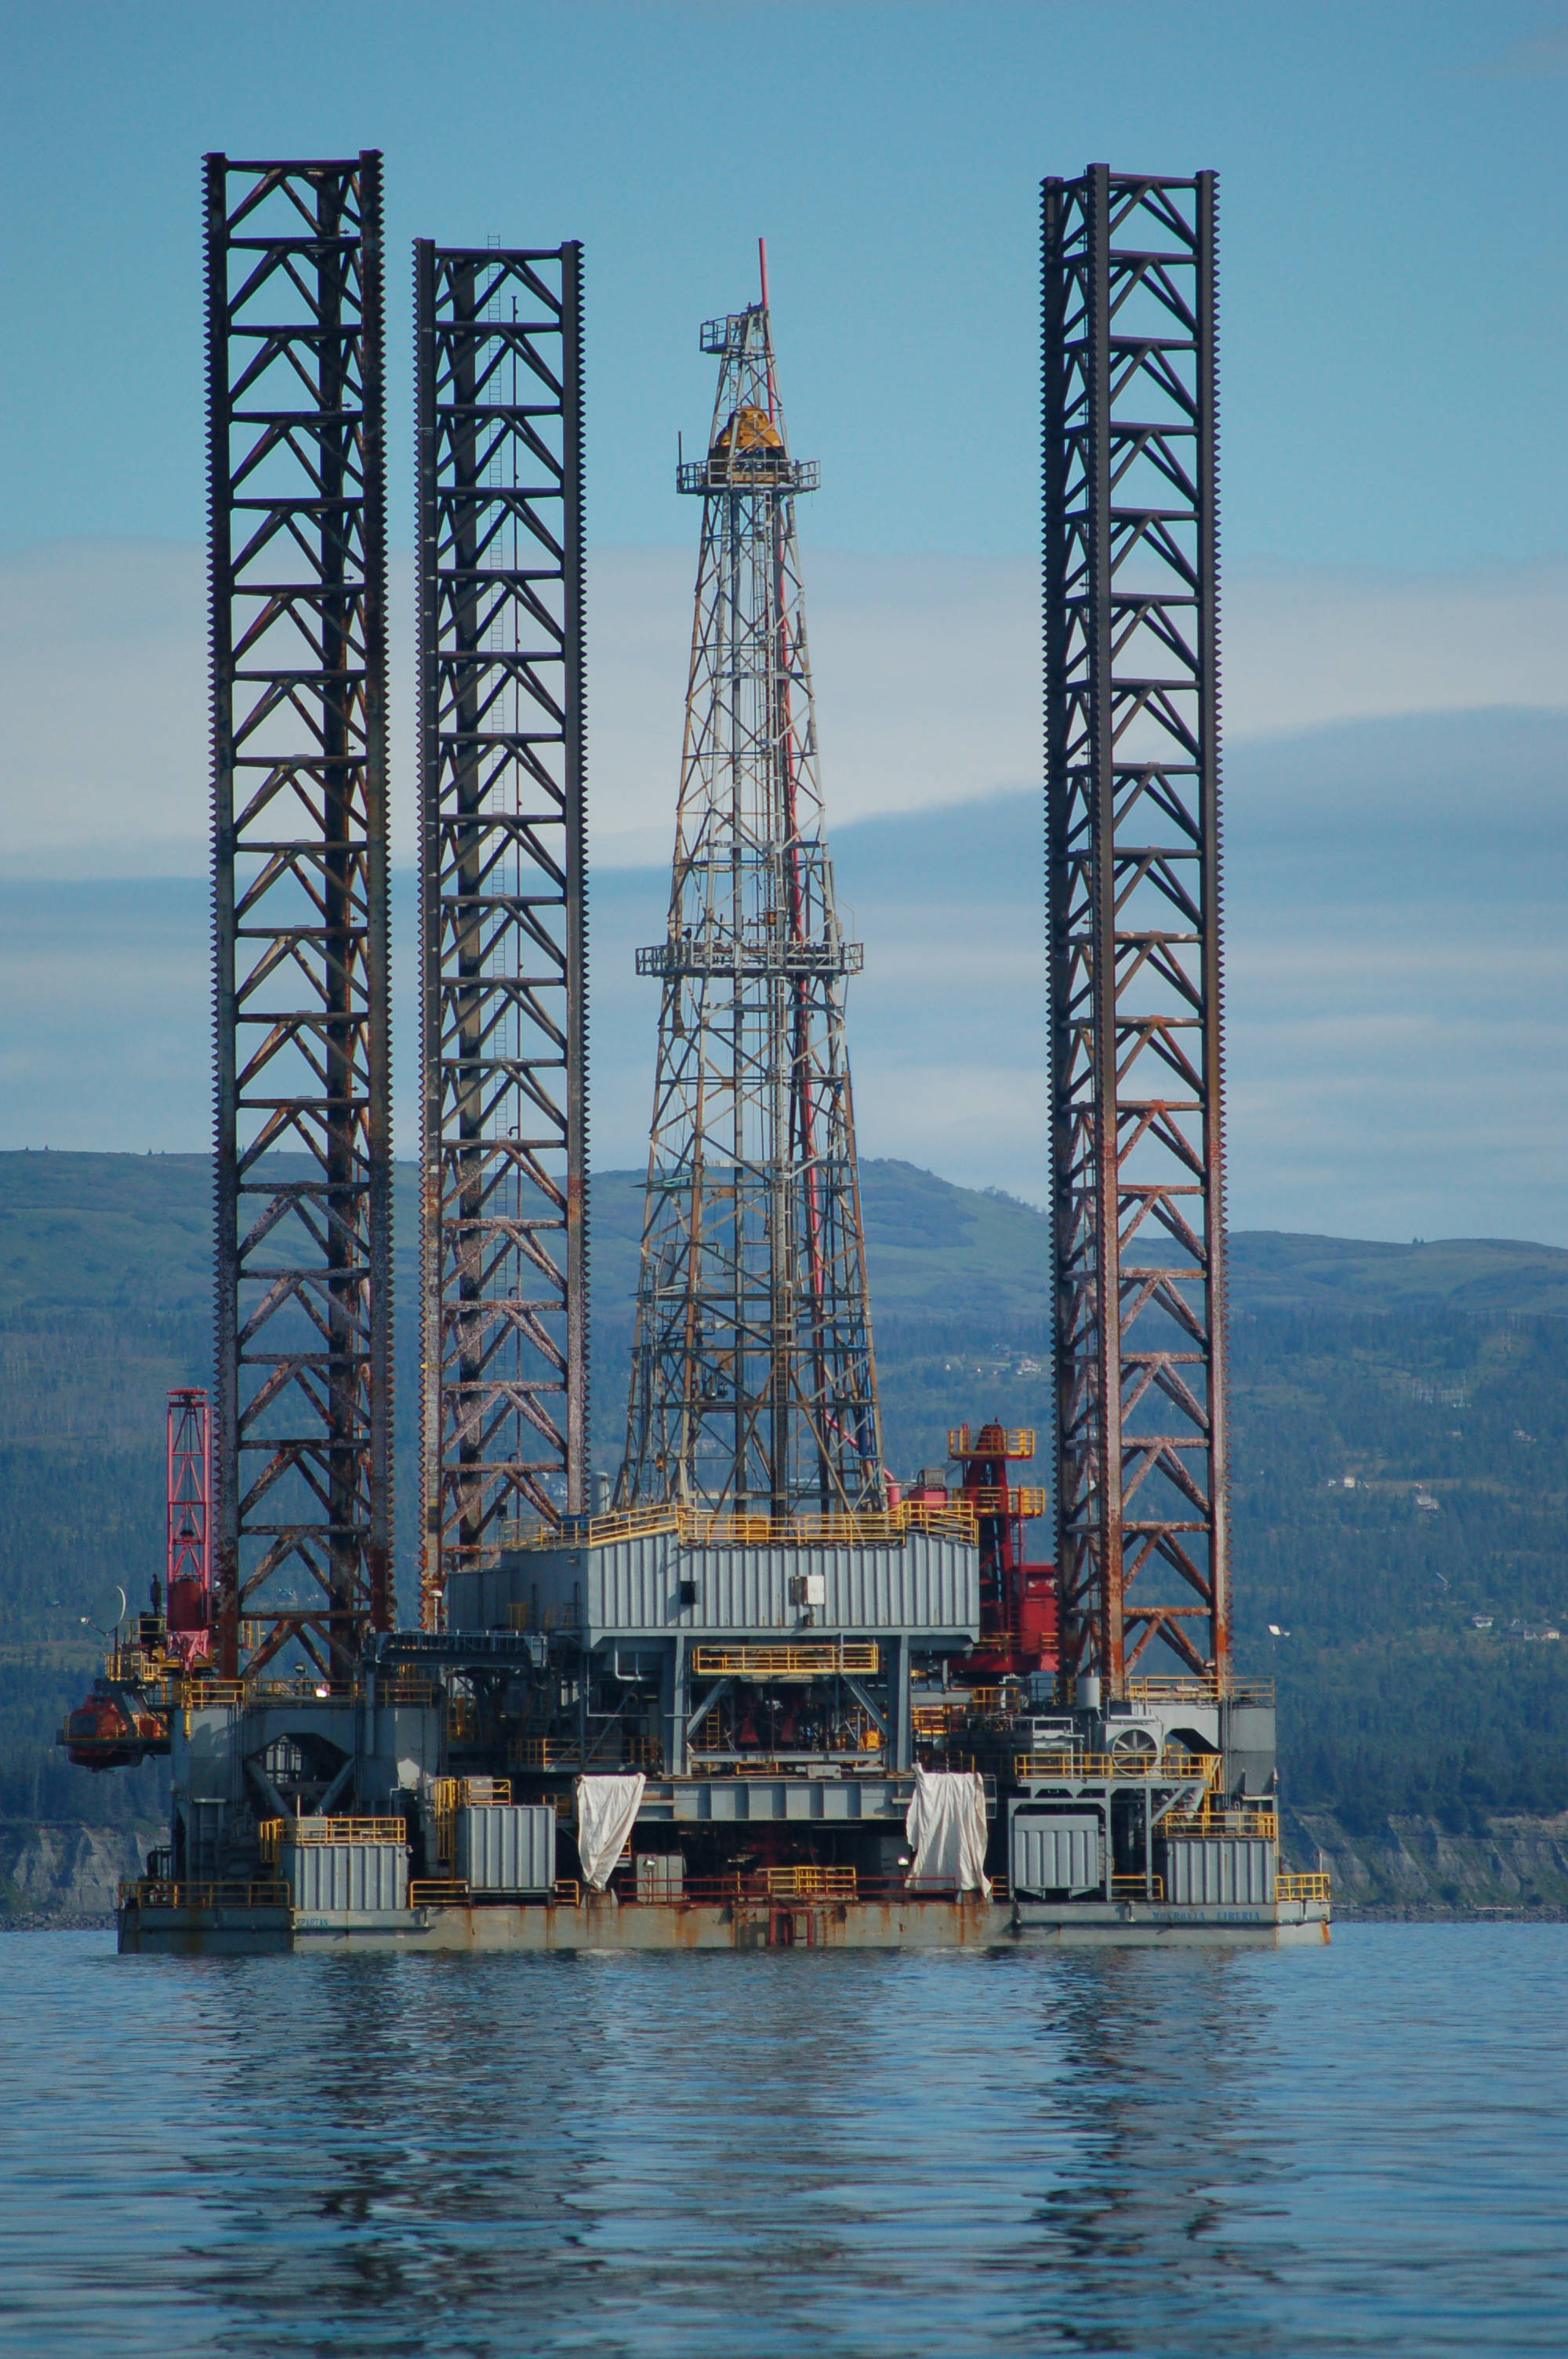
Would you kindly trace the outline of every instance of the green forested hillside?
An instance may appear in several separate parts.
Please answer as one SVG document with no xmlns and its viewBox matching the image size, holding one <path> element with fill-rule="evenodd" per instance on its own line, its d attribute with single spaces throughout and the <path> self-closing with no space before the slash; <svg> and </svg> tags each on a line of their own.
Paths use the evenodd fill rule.
<svg viewBox="0 0 1568 2359">
<path fill-rule="evenodd" d="M 1449 1241 L 1408 1246 L 1247 1233 L 1233 1238 L 1234 1494 L 1238 1644 L 1247 1663 L 1278 1676 L 1288 1789 L 1366 1825 L 1396 1810 L 1434 1811 L 1458 1823 L 1486 1810 L 1568 1808 L 1568 1644 L 1507 1635 L 1509 1621 L 1568 1628 L 1568 1252 L 1502 1240 Z M 93 1667 L 99 1641 L 83 1625 L 114 1618 L 116 1583 L 141 1594 L 159 1561 L 163 1392 L 209 1376 L 208 1169 L 202 1158 L 3 1154 L 0 1169 L 0 1813 L 102 1819 L 146 1813 L 154 1771 L 87 1778 L 50 1745 L 60 1711 Z M 1046 1223 L 1029 1206 L 957 1188 L 903 1163 L 864 1166 L 864 1198 L 889 1458 L 901 1472 L 943 1459 L 948 1425 L 994 1417 L 1046 1430 Z M 633 1175 L 604 1174 L 594 1185 L 595 1451 L 604 1466 L 618 1457 L 641 1200 Z M 400 1561 L 407 1594 L 416 1354 L 412 1170 L 402 1168 L 398 1190 Z"/>
</svg>

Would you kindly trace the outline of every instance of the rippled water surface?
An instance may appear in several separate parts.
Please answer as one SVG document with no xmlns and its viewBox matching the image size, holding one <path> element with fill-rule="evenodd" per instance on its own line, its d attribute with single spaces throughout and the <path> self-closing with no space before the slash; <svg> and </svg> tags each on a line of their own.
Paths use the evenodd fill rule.
<svg viewBox="0 0 1568 2359">
<path fill-rule="evenodd" d="M 1227 2354 L 1558 2353 L 1568 2347 L 1567 1926 L 1343 1927 L 1329 1948 L 1303 1951 L 916 1956 L 806 1953 L 526 1959 L 119 1960 L 105 1935 L 9 1935 L 0 1943 L 0 2353 L 149 2355 L 665 2354 L 693 2359 L 1056 2353 Z"/>
</svg>

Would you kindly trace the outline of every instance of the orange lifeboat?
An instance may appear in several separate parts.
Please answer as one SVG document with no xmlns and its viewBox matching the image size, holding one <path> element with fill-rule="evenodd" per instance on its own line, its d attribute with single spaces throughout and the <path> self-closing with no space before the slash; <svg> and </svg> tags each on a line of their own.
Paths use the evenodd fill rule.
<svg viewBox="0 0 1568 2359">
<path fill-rule="evenodd" d="M 60 1739 L 72 1764 L 95 1771 L 135 1764 L 151 1753 L 168 1750 L 168 1730 L 156 1713 L 106 1691 L 97 1691 L 67 1715 Z"/>
</svg>

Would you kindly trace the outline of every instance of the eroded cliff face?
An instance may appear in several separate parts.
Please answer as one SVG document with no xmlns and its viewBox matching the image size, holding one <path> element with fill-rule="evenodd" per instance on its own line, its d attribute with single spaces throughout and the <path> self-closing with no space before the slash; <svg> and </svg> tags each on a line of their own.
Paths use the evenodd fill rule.
<svg viewBox="0 0 1568 2359">
<path fill-rule="evenodd" d="M 70 1823 L 14 1822 L 0 1826 L 0 1928 L 47 1925 L 99 1925 L 112 1922 L 120 1879 L 143 1874 L 146 1852 L 168 1837 L 159 1826 L 102 1828 Z"/>
<path fill-rule="evenodd" d="M 1545 1916 L 1568 1915 L 1568 1814 L 1549 1818 L 1497 1817 L 1464 1832 L 1451 1832 L 1431 1818 L 1396 1817 L 1370 1833 L 1350 1832 L 1328 1811 L 1285 1810 L 1281 1815 L 1282 1849 L 1292 1866 L 1314 1867 L 1319 1852 L 1332 1876 L 1334 1908 L 1342 1915 L 1453 1917 L 1499 1908 Z"/>
</svg>

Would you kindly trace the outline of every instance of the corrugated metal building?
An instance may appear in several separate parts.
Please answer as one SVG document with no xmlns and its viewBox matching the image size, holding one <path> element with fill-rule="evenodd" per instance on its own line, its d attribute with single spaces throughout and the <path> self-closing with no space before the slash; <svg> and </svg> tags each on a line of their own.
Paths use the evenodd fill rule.
<svg viewBox="0 0 1568 2359">
<path fill-rule="evenodd" d="M 687 1544 L 665 1531 L 633 1535 L 578 1547 L 518 1550 L 503 1556 L 495 1569 L 454 1575 L 448 1596 L 449 1625 L 452 1629 L 571 1629 L 590 1647 L 611 1636 L 895 1633 L 953 1645 L 979 1636 L 979 1555 L 975 1543 L 914 1530 L 900 1542 L 774 1546 Z"/>
</svg>

